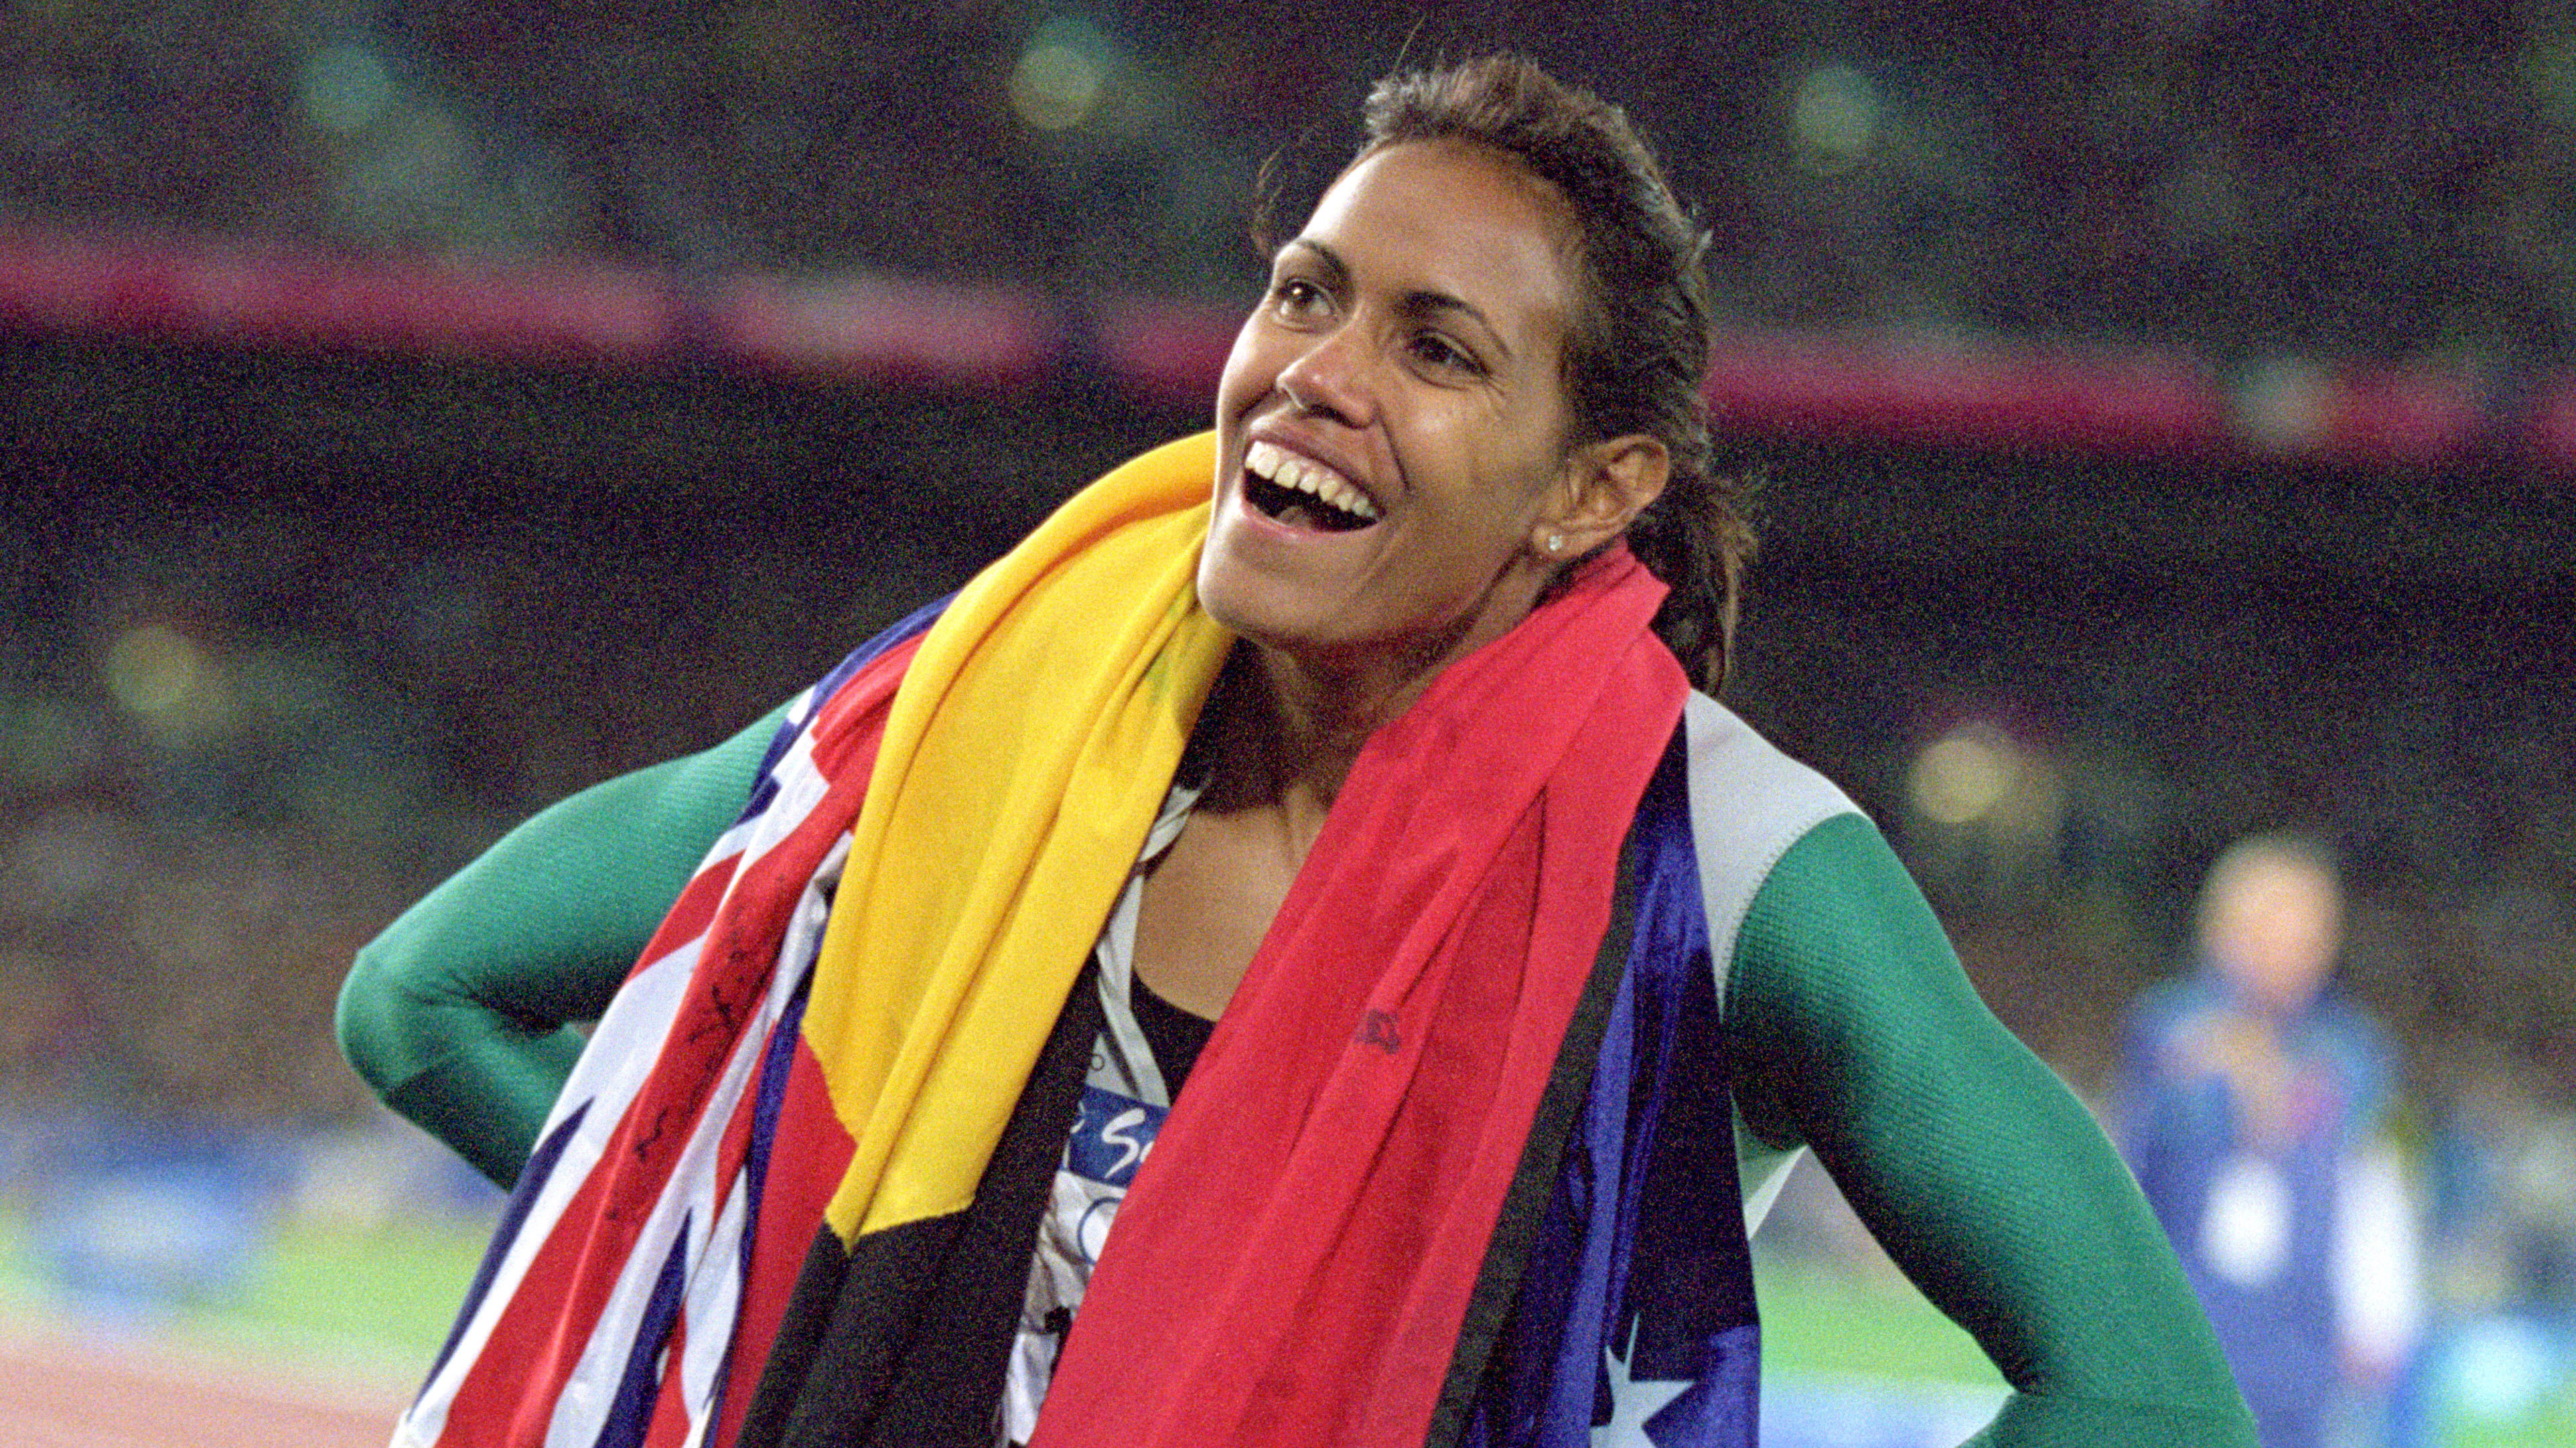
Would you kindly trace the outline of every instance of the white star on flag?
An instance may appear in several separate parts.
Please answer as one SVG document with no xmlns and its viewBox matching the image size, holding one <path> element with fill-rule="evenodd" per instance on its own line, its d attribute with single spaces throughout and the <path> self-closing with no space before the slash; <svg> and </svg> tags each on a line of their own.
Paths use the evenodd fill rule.
<svg viewBox="0 0 2576 1448">
<path fill-rule="evenodd" d="M 1628 1365 L 1604 1346 L 1604 1360 L 1610 1388 L 1612 1415 L 1609 1422 L 1594 1427 L 1589 1438 L 1593 1448 L 1655 1448 L 1654 1440 L 1645 1428 L 1645 1422 L 1693 1385 L 1690 1380 L 1636 1380 L 1629 1377 Z M 1636 1329 L 1632 1322 L 1628 1357 L 1633 1361 Z"/>
</svg>

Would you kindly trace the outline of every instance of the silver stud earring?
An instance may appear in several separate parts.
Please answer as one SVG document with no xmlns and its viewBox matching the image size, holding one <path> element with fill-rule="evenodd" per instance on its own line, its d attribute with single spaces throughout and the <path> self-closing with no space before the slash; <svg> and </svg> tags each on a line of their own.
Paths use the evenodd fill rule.
<svg viewBox="0 0 2576 1448">
<path fill-rule="evenodd" d="M 1560 552 L 1564 541 L 1562 535 L 1556 532 L 1551 532 L 1546 536 L 1545 547 L 1547 552 L 1552 556 Z"/>
</svg>

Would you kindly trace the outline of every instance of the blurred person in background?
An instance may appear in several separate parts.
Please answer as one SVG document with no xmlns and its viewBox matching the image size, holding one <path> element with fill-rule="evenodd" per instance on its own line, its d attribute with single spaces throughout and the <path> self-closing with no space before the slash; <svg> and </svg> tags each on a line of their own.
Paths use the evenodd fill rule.
<svg viewBox="0 0 2576 1448">
<path fill-rule="evenodd" d="M 2420 1325 L 2419 1234 L 2399 1155 L 2382 1130 L 2395 1096 L 2390 1050 L 2380 1030 L 2329 983 L 2341 949 L 2343 903 L 2336 864 L 2323 846 L 2302 834 L 2280 833 L 2243 838 L 2222 852 L 2210 869 L 2197 905 L 2195 967 L 2143 995 L 2134 1012 L 2120 1092 L 2125 1153 L 2211 1317 L 2268 1448 L 2308 1448 L 2339 1441 L 2334 1423 L 2362 1424 L 2405 1366 Z"/>
<path fill-rule="evenodd" d="M 2177 1263 L 2111 1146 L 2066 1088 L 1984 1008 L 1895 853 L 1840 792 L 1717 704 L 1749 533 L 1735 480 L 1708 467 L 1704 243 L 1623 114 L 1509 56 L 1383 81 L 1360 150 L 1272 262 L 1221 379 L 1214 428 L 1114 470 L 950 600 L 888 631 L 776 717 L 705 753 L 598 786 L 541 814 L 414 908 L 362 954 L 343 995 L 343 1042 L 386 1099 L 517 1188 L 499 1236 L 398 1442 L 1069 1444 L 1752 1444 L 1759 1349 L 1746 1231 L 1810 1145 L 1923 1291 L 1975 1335 L 2015 1389 L 1981 1443 L 2245 1445 L 2253 1430 Z"/>
</svg>

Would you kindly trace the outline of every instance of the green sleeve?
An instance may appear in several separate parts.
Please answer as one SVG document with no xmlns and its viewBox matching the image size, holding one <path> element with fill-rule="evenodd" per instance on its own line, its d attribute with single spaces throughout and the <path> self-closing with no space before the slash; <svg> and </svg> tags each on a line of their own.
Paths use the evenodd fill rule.
<svg viewBox="0 0 2576 1448">
<path fill-rule="evenodd" d="M 1775 1146 L 1807 1143 L 1878 1239 L 1923 1294 L 1979 1341 L 2014 1391 L 1979 1445 L 2254 1445 L 2253 1427 L 2207 1322 L 2142 1196 L 2088 1111 L 1980 1002 L 1923 898 L 1876 829 L 1855 814 L 1819 824 L 1786 851 L 1752 902 L 1734 953 L 1725 1018 L 1746 1126 Z"/>
<path fill-rule="evenodd" d="M 583 1042 L 575 1023 L 596 1020 L 712 843 L 738 817 L 783 708 L 711 750 L 615 778 L 571 796 L 528 820 L 413 906 L 358 952 L 339 999 L 336 1028 L 345 1057 L 390 1107 L 437 1137 L 498 1184 L 514 1181 Z"/>
</svg>

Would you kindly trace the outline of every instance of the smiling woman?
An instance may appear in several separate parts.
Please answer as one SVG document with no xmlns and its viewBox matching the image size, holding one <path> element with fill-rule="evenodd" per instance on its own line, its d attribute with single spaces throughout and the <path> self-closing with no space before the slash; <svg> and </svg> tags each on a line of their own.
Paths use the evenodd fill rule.
<svg viewBox="0 0 2576 1448">
<path fill-rule="evenodd" d="M 1284 243 L 1224 372 L 1213 433 L 1163 447 L 1101 479 L 958 595 L 880 636 L 775 717 L 707 753 L 597 787 L 524 825 L 363 951 L 343 999 L 343 1041 L 389 1101 L 519 1187 L 447 1354 L 402 1424 L 402 1443 L 1752 1444 L 1759 1340 L 1746 1239 L 1795 1154 L 1811 1146 L 1927 1295 L 1975 1334 L 2017 1391 L 1984 1437 L 1999 1443 L 2250 1443 L 2252 1430 L 2168 1247 L 2083 1108 L 1983 1009 L 1893 853 L 1839 792 L 1715 702 L 1748 533 L 1707 460 L 1698 239 L 1624 117 L 1506 56 L 1382 83 L 1360 153 Z"/>
</svg>

